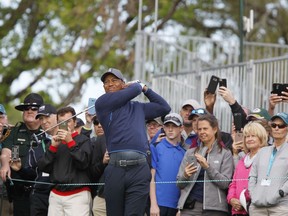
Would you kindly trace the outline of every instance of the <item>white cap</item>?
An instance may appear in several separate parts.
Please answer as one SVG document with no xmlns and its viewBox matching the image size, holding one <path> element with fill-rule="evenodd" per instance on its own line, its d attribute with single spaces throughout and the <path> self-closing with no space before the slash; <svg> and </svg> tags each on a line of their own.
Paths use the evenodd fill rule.
<svg viewBox="0 0 288 216">
<path fill-rule="evenodd" d="M 177 126 L 179 126 L 183 125 L 183 120 L 181 116 L 177 113 L 171 113 L 167 115 L 166 115 L 164 119 L 164 124 L 169 123 L 169 122 L 173 123 Z"/>
<path fill-rule="evenodd" d="M 193 99 L 189 99 L 185 101 L 184 102 L 181 107 L 182 108 L 187 105 L 193 106 L 191 107 L 194 109 L 204 108 L 195 100 Z"/>
</svg>

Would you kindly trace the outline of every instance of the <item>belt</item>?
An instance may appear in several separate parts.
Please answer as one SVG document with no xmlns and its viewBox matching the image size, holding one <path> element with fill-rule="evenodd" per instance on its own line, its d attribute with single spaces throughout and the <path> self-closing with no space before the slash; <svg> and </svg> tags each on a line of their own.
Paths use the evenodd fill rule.
<svg viewBox="0 0 288 216">
<path fill-rule="evenodd" d="M 143 164 L 147 162 L 146 158 L 140 158 L 142 159 L 130 160 L 111 160 L 110 158 L 109 164 L 116 166 L 124 167 L 129 166 L 131 166 Z"/>
</svg>

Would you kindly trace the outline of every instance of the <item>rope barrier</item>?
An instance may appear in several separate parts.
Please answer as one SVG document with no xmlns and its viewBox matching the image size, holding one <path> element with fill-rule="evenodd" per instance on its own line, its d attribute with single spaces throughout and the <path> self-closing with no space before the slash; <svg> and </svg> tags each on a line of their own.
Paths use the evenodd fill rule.
<svg viewBox="0 0 288 216">
<path fill-rule="evenodd" d="M 173 181 L 169 181 L 153 182 L 156 184 L 167 184 L 186 183 L 193 183 L 200 182 L 204 183 L 223 182 L 242 181 L 249 181 L 249 179 L 247 178 L 241 178 L 237 179 L 233 179 L 217 180 L 191 180 Z M 83 185 L 88 186 L 105 185 L 105 183 L 82 183 L 58 184 L 47 182 L 36 181 L 32 181 L 20 179 L 15 179 L 11 178 L 10 181 L 15 182 L 21 182 L 35 184 L 42 184 L 54 186 L 56 185 L 61 186 L 79 186 Z M 262 179 L 277 180 L 288 179 L 288 176 L 283 176 L 285 177 L 276 177 L 264 178 Z M 257 178 L 255 177 L 249 177 L 252 178 Z"/>
</svg>

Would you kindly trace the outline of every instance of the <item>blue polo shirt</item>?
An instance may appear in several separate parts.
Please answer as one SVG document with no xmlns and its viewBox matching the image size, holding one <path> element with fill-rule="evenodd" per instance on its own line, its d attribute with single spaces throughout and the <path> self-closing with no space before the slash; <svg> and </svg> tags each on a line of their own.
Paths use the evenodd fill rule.
<svg viewBox="0 0 288 216">
<path fill-rule="evenodd" d="M 152 168 L 156 170 L 155 178 L 156 184 L 156 192 L 157 202 L 159 206 L 174 208 L 178 208 L 177 207 L 178 200 L 180 196 L 180 190 L 176 185 L 176 181 L 178 172 L 180 165 L 186 151 L 181 147 L 180 142 L 175 146 L 171 144 L 164 138 L 156 146 L 150 145 L 152 157 Z"/>
</svg>

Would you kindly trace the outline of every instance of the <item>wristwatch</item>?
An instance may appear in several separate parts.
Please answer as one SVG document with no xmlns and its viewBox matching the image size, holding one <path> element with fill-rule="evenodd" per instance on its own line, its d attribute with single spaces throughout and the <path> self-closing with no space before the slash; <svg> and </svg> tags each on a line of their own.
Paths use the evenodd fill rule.
<svg viewBox="0 0 288 216">
<path fill-rule="evenodd" d="M 280 189 L 279 192 L 280 197 L 284 197 L 284 191 Z"/>
</svg>

